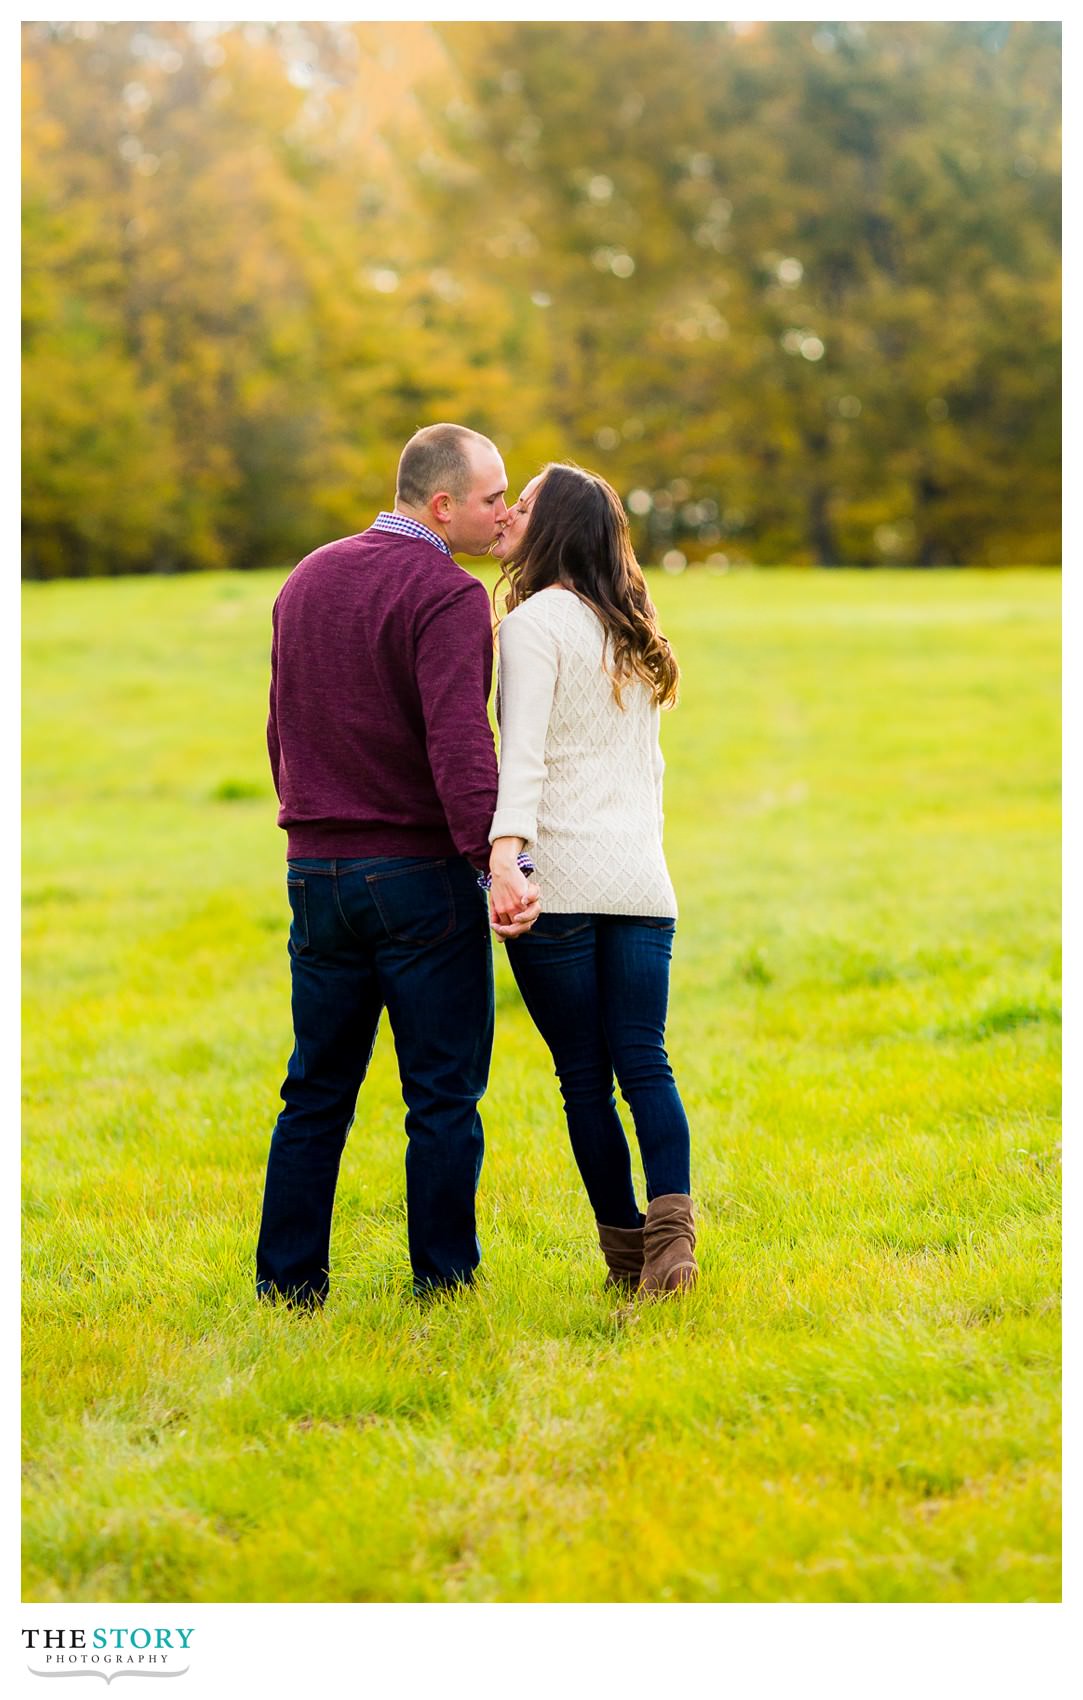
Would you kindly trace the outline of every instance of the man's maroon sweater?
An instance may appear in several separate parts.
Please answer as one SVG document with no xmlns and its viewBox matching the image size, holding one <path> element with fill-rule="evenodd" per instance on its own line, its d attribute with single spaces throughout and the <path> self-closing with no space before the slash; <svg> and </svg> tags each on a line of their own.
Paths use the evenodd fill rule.
<svg viewBox="0 0 1083 1700">
<path fill-rule="evenodd" d="M 290 858 L 463 855 L 480 868 L 488 865 L 488 836 L 497 797 L 497 764 L 486 707 L 491 683 L 493 648 L 488 596 L 481 583 L 428 541 L 373 529 L 321 547 L 303 559 L 288 577 L 274 605 L 268 749 Z"/>
</svg>

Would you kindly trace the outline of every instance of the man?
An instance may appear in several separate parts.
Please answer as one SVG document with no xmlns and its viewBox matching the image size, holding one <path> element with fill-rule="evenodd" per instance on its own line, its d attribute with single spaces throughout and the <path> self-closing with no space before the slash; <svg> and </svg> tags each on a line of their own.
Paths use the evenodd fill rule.
<svg viewBox="0 0 1083 1700">
<path fill-rule="evenodd" d="M 492 626 L 486 589 L 452 560 L 452 551 L 484 554 L 506 521 L 506 470 L 492 441 L 460 425 L 437 424 L 415 433 L 400 458 L 394 511 L 381 513 L 369 531 L 320 547 L 293 570 L 274 604 L 268 744 L 287 847 L 294 1046 L 270 1147 L 257 1256 L 257 1293 L 309 1308 L 322 1304 L 329 1287 L 329 1237 L 339 1163 L 384 1007 L 388 1010 L 406 1105 L 408 1240 L 416 1293 L 469 1283 L 480 1258 L 473 1207 L 484 1146 L 478 1102 L 485 1089 L 492 1047 L 494 1004 L 487 907 L 477 872 L 486 868 L 498 777 L 486 707 L 492 675 Z M 522 879 L 520 913 L 506 937 L 527 929 L 538 914 L 537 892 Z"/>
</svg>

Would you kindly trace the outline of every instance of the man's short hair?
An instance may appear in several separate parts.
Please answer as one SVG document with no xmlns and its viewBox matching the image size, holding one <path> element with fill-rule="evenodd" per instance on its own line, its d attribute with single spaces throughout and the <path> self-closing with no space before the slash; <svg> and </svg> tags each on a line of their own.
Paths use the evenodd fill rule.
<svg viewBox="0 0 1083 1700">
<path fill-rule="evenodd" d="M 438 423 L 418 430 L 405 446 L 398 465 L 396 500 L 411 507 L 424 507 L 436 492 L 445 491 L 458 501 L 465 500 L 469 493 L 472 475 L 469 449 L 472 441 L 496 449 L 490 440 L 472 429 L 452 423 Z"/>
</svg>

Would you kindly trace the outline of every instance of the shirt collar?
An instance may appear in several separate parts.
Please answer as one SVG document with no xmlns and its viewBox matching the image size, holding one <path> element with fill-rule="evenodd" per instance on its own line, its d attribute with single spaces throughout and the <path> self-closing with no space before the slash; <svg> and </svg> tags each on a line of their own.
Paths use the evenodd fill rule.
<svg viewBox="0 0 1083 1700">
<path fill-rule="evenodd" d="M 432 544 L 450 558 L 451 552 L 446 543 L 441 537 L 424 524 L 410 517 L 393 512 L 380 511 L 371 529 L 417 538 Z"/>
</svg>

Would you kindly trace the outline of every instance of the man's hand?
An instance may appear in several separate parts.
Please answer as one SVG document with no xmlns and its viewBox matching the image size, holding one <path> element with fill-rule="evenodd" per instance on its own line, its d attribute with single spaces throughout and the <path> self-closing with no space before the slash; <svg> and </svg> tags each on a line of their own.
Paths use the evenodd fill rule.
<svg viewBox="0 0 1083 1700">
<path fill-rule="evenodd" d="M 501 863 L 494 857 L 491 863 L 490 913 L 493 923 L 506 926 L 518 921 L 522 910 L 529 906 L 527 877 L 515 862 Z"/>
<path fill-rule="evenodd" d="M 540 892 L 537 886 L 525 883 L 524 905 L 517 910 L 509 923 L 498 922 L 493 905 L 490 899 L 490 920 L 492 930 L 496 936 L 503 940 L 518 937 L 529 931 L 541 912 L 542 906 Z"/>
<path fill-rule="evenodd" d="M 493 842 L 490 859 L 490 920 L 493 932 L 502 939 L 517 937 L 529 930 L 541 911 L 540 892 L 536 886 L 529 884 L 516 859 L 523 848 L 523 840 L 515 837 L 502 837 Z"/>
</svg>

